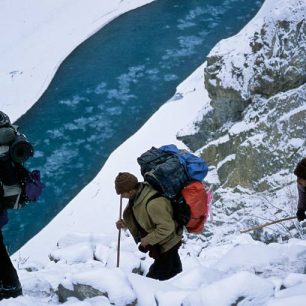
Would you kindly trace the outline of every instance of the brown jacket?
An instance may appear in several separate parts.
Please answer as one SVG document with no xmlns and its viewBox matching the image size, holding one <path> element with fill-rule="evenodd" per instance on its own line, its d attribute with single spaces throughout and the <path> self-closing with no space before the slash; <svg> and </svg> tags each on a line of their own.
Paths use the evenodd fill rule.
<svg viewBox="0 0 306 306">
<path fill-rule="evenodd" d="M 130 200 L 123 214 L 124 222 L 134 238 L 136 242 L 140 242 L 140 238 L 143 237 L 135 220 L 136 219 L 139 225 L 147 234 L 144 238 L 146 243 L 152 246 L 158 244 L 162 253 L 167 251 L 176 245 L 181 241 L 181 236 L 176 233 L 176 226 L 172 217 L 173 213 L 171 202 L 166 198 L 161 196 L 149 200 L 158 192 L 146 183 L 140 183 L 138 189 L 137 193 L 134 199 Z"/>
</svg>

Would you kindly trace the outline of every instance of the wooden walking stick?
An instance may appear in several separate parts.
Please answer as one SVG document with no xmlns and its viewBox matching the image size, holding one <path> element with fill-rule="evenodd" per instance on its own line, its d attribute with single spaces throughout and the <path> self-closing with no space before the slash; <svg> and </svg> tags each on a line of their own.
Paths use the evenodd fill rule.
<svg viewBox="0 0 306 306">
<path fill-rule="evenodd" d="M 288 217 L 283 219 L 277 220 L 270 222 L 254 227 L 250 229 L 240 231 L 240 233 L 244 233 L 255 230 L 260 229 L 267 226 L 278 223 L 280 222 L 289 220 L 294 219 L 297 217 L 295 216 L 291 216 L 293 217 Z"/>
<path fill-rule="evenodd" d="M 120 257 L 120 247 L 121 233 L 121 229 L 120 227 L 118 234 L 117 252 L 117 263 L 116 267 L 119 267 Z M 120 194 L 120 201 L 119 216 L 119 220 L 121 220 L 122 216 L 121 218 L 122 212 L 122 197 Z"/>
</svg>

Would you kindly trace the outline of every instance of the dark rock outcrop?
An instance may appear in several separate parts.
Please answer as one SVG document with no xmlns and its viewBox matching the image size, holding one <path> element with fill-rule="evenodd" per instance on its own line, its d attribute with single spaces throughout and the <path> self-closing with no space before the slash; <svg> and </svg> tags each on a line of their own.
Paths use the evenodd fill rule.
<svg viewBox="0 0 306 306">
<path fill-rule="evenodd" d="M 211 141 L 227 134 L 233 124 L 244 119 L 247 111 L 253 108 L 255 121 L 258 102 L 264 103 L 274 96 L 298 88 L 306 82 L 306 23 L 305 19 L 306 7 L 301 0 L 287 1 L 288 6 L 279 8 L 277 2 L 271 7 L 272 1 L 266 1 L 262 9 L 252 21 L 236 36 L 220 41 L 207 57 L 207 64 L 204 71 L 205 85 L 211 99 L 212 111 L 204 116 L 201 121 L 195 123 L 198 132 L 192 135 L 178 135 L 180 139 L 193 150 L 197 150 Z M 289 97 L 287 102 L 283 97 L 280 103 L 292 103 Z"/>
<path fill-rule="evenodd" d="M 181 135 L 177 137 L 193 150 L 200 150 L 208 163 L 216 168 L 222 187 L 234 187 L 238 185 L 258 191 L 269 190 L 272 186 L 268 178 L 284 169 L 291 171 L 298 160 L 305 154 L 306 108 L 306 25 L 305 19 L 306 7 L 303 1 L 297 0 L 289 1 L 283 0 L 284 7 L 279 6 L 278 2 L 267 0 L 258 14 L 242 31 L 235 36 L 225 40 L 220 41 L 208 56 L 205 71 L 205 86 L 211 99 L 212 111 L 204 115 L 201 121 L 195 123 L 197 133 L 190 135 Z"/>
</svg>

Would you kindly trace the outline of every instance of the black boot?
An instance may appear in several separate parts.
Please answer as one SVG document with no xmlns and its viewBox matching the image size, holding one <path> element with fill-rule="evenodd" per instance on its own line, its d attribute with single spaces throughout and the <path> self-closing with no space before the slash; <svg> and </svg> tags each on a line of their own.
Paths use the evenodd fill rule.
<svg viewBox="0 0 306 306">
<path fill-rule="evenodd" d="M 22 293 L 22 288 L 19 280 L 18 275 L 11 261 L 4 244 L 3 242 L 3 238 L 1 228 L 0 230 L 0 300 L 18 296 L 23 294 Z"/>
<path fill-rule="evenodd" d="M 18 283 L 16 285 L 12 286 L 2 286 L 4 285 L 0 284 L 0 300 L 5 299 L 11 298 L 15 298 L 21 295 L 22 295 L 22 288 L 20 283 L 18 280 Z"/>
</svg>

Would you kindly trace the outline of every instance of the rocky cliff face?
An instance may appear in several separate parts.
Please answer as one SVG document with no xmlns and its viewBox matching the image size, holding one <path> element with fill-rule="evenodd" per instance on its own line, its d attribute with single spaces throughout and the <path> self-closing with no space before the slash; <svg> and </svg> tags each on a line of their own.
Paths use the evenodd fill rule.
<svg viewBox="0 0 306 306">
<path fill-rule="evenodd" d="M 261 100 L 253 101 L 251 105 L 245 110 L 243 120 L 235 124 L 227 131 L 227 135 L 222 142 L 217 143 L 213 142 L 205 146 L 202 153 L 209 163 L 216 166 L 218 171 L 220 181 L 223 186 L 235 187 L 237 185 L 259 191 L 267 190 L 271 187 L 267 179 L 278 171 L 288 168 L 292 168 L 291 164 L 294 159 L 294 155 L 300 156 L 299 152 L 305 147 L 306 113 L 305 97 L 306 85 L 303 85 L 298 88 L 274 96 L 267 100 Z M 228 156 L 233 157 L 225 161 Z M 243 126 L 243 130 L 239 129 Z"/>
<path fill-rule="evenodd" d="M 302 156 L 303 151 L 292 159 L 293 154 L 304 145 L 306 126 L 306 103 L 305 92 L 306 72 L 306 7 L 302 0 L 284 0 L 274 3 L 267 1 L 254 19 L 240 33 L 233 37 L 222 41 L 212 50 L 208 56 L 204 73 L 205 77 L 205 86 L 209 94 L 213 110 L 197 123 L 198 130 L 197 134 L 180 136 L 193 151 L 203 147 L 202 154 L 211 164 L 216 166 L 229 155 L 235 154 L 218 169 L 221 182 L 230 185 L 241 184 L 245 186 L 254 185 L 254 181 L 259 181 L 264 174 L 269 175 L 280 169 L 290 167 L 290 163 Z M 274 161 L 273 166 L 269 166 L 270 160 Z M 275 162 L 276 155 L 279 161 Z M 226 137 L 220 142 L 222 136 Z"/>
<path fill-rule="evenodd" d="M 205 85 L 211 100 L 212 111 L 204 115 L 201 121 L 196 122 L 197 132 L 192 135 L 178 135 L 192 150 L 197 150 L 209 163 L 218 175 L 219 181 L 217 197 L 221 206 L 223 195 L 228 188 L 233 192 L 238 192 L 237 198 L 243 193 L 255 194 L 259 192 L 266 192 L 271 195 L 275 191 L 293 182 L 292 170 L 299 159 L 306 155 L 306 24 L 305 20 L 306 12 L 305 2 L 301 0 L 285 0 L 277 1 L 267 0 L 255 18 L 237 35 L 228 39 L 220 41 L 208 56 L 205 71 Z M 247 205 L 241 205 L 244 210 Z"/>
</svg>

